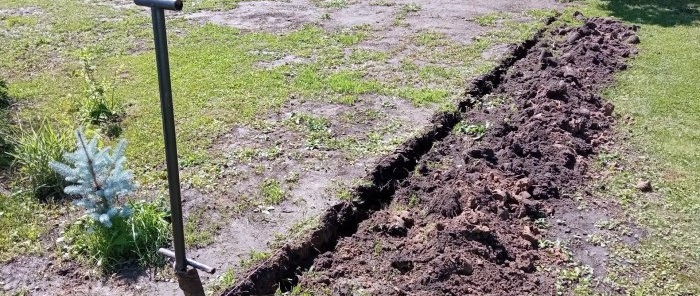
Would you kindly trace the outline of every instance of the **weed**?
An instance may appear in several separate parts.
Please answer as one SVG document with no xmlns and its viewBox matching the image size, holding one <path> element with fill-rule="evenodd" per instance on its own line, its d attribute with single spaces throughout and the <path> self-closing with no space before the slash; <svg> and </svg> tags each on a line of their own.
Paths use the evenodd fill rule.
<svg viewBox="0 0 700 296">
<path fill-rule="evenodd" d="M 578 265 L 573 267 L 560 270 L 555 285 L 557 291 L 557 295 L 569 295 L 565 292 L 574 290 L 574 295 L 592 295 L 591 290 L 591 283 L 593 274 L 591 266 L 580 266 Z"/>
<path fill-rule="evenodd" d="M 286 194 L 282 188 L 279 181 L 272 179 L 266 179 L 262 184 L 260 190 L 261 194 L 263 198 L 264 204 L 269 205 L 275 205 L 279 204 L 286 198 Z"/>
<path fill-rule="evenodd" d="M 597 233 L 592 233 L 594 234 L 590 234 L 586 237 L 586 241 L 595 246 L 599 246 L 604 247 L 606 246 L 608 241 L 603 234 Z"/>
<path fill-rule="evenodd" d="M 488 94 L 484 99 L 484 100 L 483 104 L 486 109 L 493 109 L 504 104 L 507 100 L 507 97 L 506 97 L 502 95 L 498 95 Z"/>
<path fill-rule="evenodd" d="M 613 164 L 621 159 L 620 154 L 616 152 L 602 152 L 597 155 L 596 160 L 595 162 L 597 166 L 601 168 L 606 167 L 611 164 Z"/>
<path fill-rule="evenodd" d="M 381 6 L 390 7 L 396 5 L 396 4 L 397 3 L 386 0 L 377 0 L 369 3 L 371 4 L 369 5 L 374 6 Z"/>
<path fill-rule="evenodd" d="M 284 181 L 291 184 L 295 184 L 298 183 L 300 179 L 300 175 L 299 172 L 289 172 L 285 177 Z"/>
<path fill-rule="evenodd" d="M 167 245 L 170 239 L 169 223 L 165 219 L 168 214 L 162 202 L 142 202 L 129 202 L 129 207 L 133 210 L 133 214 L 128 218 L 119 216 L 112 219 L 112 226 L 108 228 L 91 219 L 84 218 L 77 221 L 69 227 L 57 242 L 62 251 L 68 256 L 95 266 L 105 272 L 112 272 L 125 265 L 136 263 L 143 267 L 154 267 L 161 266 L 165 263 L 164 258 L 157 253 L 158 249 Z"/>
<path fill-rule="evenodd" d="M 375 240 L 373 246 L 373 252 L 374 256 L 380 256 L 382 252 L 383 248 L 382 243 L 380 240 Z"/>
<path fill-rule="evenodd" d="M 314 0 L 311 2 L 315 3 L 318 7 L 325 8 L 343 8 L 347 6 L 349 1 L 345 0 Z"/>
<path fill-rule="evenodd" d="M 36 254 L 43 250 L 40 241 L 41 235 L 45 232 L 48 225 L 52 218 L 31 195 L 19 192 L 11 195 L 6 195 L 0 192 L 0 233 L 0 262 L 3 262 L 21 254 Z"/>
<path fill-rule="evenodd" d="M 415 3 L 411 3 L 407 4 L 403 4 L 399 9 L 395 16 L 394 24 L 396 25 L 400 25 L 401 23 L 409 14 L 419 12 L 421 9 L 420 5 L 419 5 Z"/>
<path fill-rule="evenodd" d="M 307 131 L 306 142 L 306 146 L 310 149 L 314 149 L 329 148 L 332 144 L 332 137 L 330 125 L 330 121 L 326 118 L 318 117 L 304 113 L 293 114 L 291 119 L 294 124 L 302 127 Z"/>
<path fill-rule="evenodd" d="M 98 81 L 95 76 L 96 68 L 94 64 L 94 58 L 91 53 L 87 51 L 83 51 L 81 55 L 82 75 L 84 82 L 84 100 L 81 106 L 81 114 L 84 120 L 92 124 L 101 126 L 109 137 L 118 137 L 121 133 L 121 127 L 117 124 L 123 112 L 123 107 L 120 101 L 116 99 L 114 89 L 114 84 L 103 81 Z"/>
<path fill-rule="evenodd" d="M 417 193 L 416 192 L 412 192 L 409 197 L 408 203 L 408 207 L 413 208 L 420 204 L 420 198 L 419 198 Z"/>
<path fill-rule="evenodd" d="M 549 226 L 546 218 L 537 218 L 534 222 L 535 226 L 540 229 L 545 229 L 549 228 Z"/>
<path fill-rule="evenodd" d="M 463 134 L 470 135 L 476 140 L 481 139 L 485 134 L 490 125 L 489 123 L 469 124 L 465 122 L 460 122 L 454 127 L 454 131 L 458 134 Z"/>
<path fill-rule="evenodd" d="M 234 285 L 235 281 L 235 274 L 233 269 L 228 269 L 222 273 L 215 279 L 208 284 L 207 288 L 206 295 L 220 295 L 226 289 Z"/>
<path fill-rule="evenodd" d="M 198 208 L 191 212 L 187 217 L 184 227 L 186 245 L 193 247 L 204 247 L 214 242 L 215 236 L 217 230 L 217 225 L 213 224 L 205 224 L 210 221 L 205 221 L 206 217 L 206 209 L 202 208 Z"/>
<path fill-rule="evenodd" d="M 481 15 L 476 17 L 475 19 L 476 23 L 482 26 L 494 26 L 498 24 L 498 23 L 511 17 L 507 14 L 502 12 L 493 12 L 495 13 L 490 13 Z"/>
<path fill-rule="evenodd" d="M 317 228 L 320 222 L 317 217 L 313 217 L 300 220 L 294 223 L 290 228 L 285 234 L 275 234 L 274 238 L 268 245 L 270 248 L 275 249 L 281 247 L 284 243 L 293 241 L 300 238 L 304 235 Z"/>
<path fill-rule="evenodd" d="M 10 136 L 10 140 L 13 150 L 9 153 L 13 160 L 13 165 L 18 167 L 21 175 L 26 184 L 30 187 L 35 197 L 42 199 L 62 196 L 62 192 L 65 182 L 48 164 L 53 160 L 63 161 L 63 152 L 68 150 L 72 146 L 72 142 L 66 133 L 56 130 L 49 124 L 47 120 L 40 120 L 38 126 L 25 127 L 21 126 Z"/>
<path fill-rule="evenodd" d="M 253 250 L 248 254 L 248 258 L 242 259 L 240 265 L 243 269 L 247 269 L 251 267 L 257 263 L 265 260 L 269 258 L 270 258 L 271 254 L 267 252 Z"/>
<path fill-rule="evenodd" d="M 612 220 L 604 220 L 598 221 L 593 225 L 600 229 L 609 230 L 611 231 L 616 229 L 621 226 L 622 223 L 619 221 L 614 219 Z"/>
<path fill-rule="evenodd" d="M 314 296 L 315 294 L 310 291 L 305 289 L 302 285 L 298 284 L 299 285 L 294 286 L 288 295 L 291 296 Z M 325 293 L 322 295 L 330 295 L 330 293 L 325 294 Z"/>
</svg>

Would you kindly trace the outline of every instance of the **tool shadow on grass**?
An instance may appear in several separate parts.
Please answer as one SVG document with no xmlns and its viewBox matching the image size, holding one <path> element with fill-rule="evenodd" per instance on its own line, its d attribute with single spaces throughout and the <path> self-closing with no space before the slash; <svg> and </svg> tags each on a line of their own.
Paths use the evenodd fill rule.
<svg viewBox="0 0 700 296">
<path fill-rule="evenodd" d="M 602 5 L 602 8 L 609 11 L 611 15 L 620 18 L 625 21 L 651 25 L 658 25 L 664 27 L 691 25 L 700 21 L 700 2 L 694 0 L 612 0 Z"/>
</svg>

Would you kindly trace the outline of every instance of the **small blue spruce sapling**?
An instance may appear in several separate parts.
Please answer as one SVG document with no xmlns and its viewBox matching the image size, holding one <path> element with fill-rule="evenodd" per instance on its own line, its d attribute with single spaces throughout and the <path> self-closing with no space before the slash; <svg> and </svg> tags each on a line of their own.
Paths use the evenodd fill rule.
<svg viewBox="0 0 700 296">
<path fill-rule="evenodd" d="M 111 219 L 116 216 L 127 217 L 131 215 L 131 211 L 127 206 L 121 207 L 113 205 L 117 198 L 131 194 L 135 187 L 131 170 L 124 170 L 126 141 L 122 140 L 118 143 L 110 155 L 110 147 L 99 149 L 97 136 L 85 144 L 84 135 L 80 130 L 75 130 L 77 151 L 63 154 L 67 164 L 53 161 L 49 164 L 52 169 L 64 177 L 66 181 L 72 184 L 64 188 L 64 192 L 69 195 L 81 196 L 82 198 L 74 203 L 86 209 L 86 214 L 109 229 L 112 225 Z"/>
</svg>

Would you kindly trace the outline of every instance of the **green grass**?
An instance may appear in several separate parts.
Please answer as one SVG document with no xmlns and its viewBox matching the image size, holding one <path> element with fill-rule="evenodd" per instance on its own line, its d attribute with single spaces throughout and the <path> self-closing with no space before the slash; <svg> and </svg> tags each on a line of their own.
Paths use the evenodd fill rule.
<svg viewBox="0 0 700 296">
<path fill-rule="evenodd" d="M 183 1 L 183 10 L 188 11 L 192 11 L 205 10 L 209 11 L 230 10 L 236 8 L 238 3 L 246 0 L 190 0 L 188 1 Z"/>
<path fill-rule="evenodd" d="M 260 251 L 252 250 L 245 259 L 241 260 L 240 265 L 243 269 L 247 269 L 258 263 L 267 259 L 272 255 L 268 252 L 264 252 Z"/>
<path fill-rule="evenodd" d="M 37 120 L 38 126 L 21 127 L 14 131 L 9 137 L 12 151 L 8 153 L 12 160 L 12 166 L 16 167 L 21 177 L 21 181 L 28 189 L 32 191 L 34 196 L 38 199 L 44 200 L 52 198 L 59 198 L 63 196 L 63 188 L 65 183 L 62 177 L 60 176 L 49 167 L 49 161 L 63 161 L 63 153 L 69 151 L 73 145 L 72 134 L 66 131 L 54 129 L 47 120 Z"/>
<path fill-rule="evenodd" d="M 233 269 L 228 269 L 222 273 L 215 279 L 207 284 L 206 291 L 206 295 L 219 295 L 223 293 L 226 289 L 234 285 L 236 279 L 235 274 Z"/>
<path fill-rule="evenodd" d="M 634 154 L 611 157 L 605 156 L 601 163 L 616 161 L 625 165 L 625 170 L 616 174 L 607 181 L 610 189 L 604 192 L 620 201 L 640 226 L 648 230 L 648 234 L 638 246 L 618 246 L 615 255 L 627 262 L 613 267 L 609 280 L 630 295 L 696 295 L 700 293 L 700 237 L 696 234 L 700 226 L 700 126 L 700 105 L 696 101 L 700 92 L 700 34 L 700 6 L 697 2 L 685 0 L 673 1 L 649 0 L 614 0 L 610 1 L 590 1 L 584 11 L 586 15 L 609 15 L 641 26 L 639 33 L 642 42 L 639 46 L 639 55 L 630 61 L 630 69 L 617 75 L 617 83 L 605 92 L 605 97 L 616 104 L 616 111 L 623 116 L 633 116 L 634 122 L 630 127 L 630 144 Z M 651 179 L 657 194 L 651 196 L 639 193 L 634 187 L 639 179 Z M 645 156 L 644 160 L 639 160 L 638 156 Z"/>
<path fill-rule="evenodd" d="M 170 225 L 165 219 L 167 213 L 161 203 L 134 202 L 129 204 L 134 213 L 129 218 L 117 217 L 112 218 L 112 225 L 109 229 L 89 218 L 80 219 L 68 228 L 63 236 L 58 240 L 61 251 L 73 258 L 91 265 L 106 273 L 113 272 L 124 264 L 137 263 L 143 267 L 159 267 L 165 264 L 164 258 L 156 252 L 159 248 L 167 246 L 170 240 Z"/>
<path fill-rule="evenodd" d="M 279 181 L 272 179 L 266 179 L 261 185 L 260 191 L 263 201 L 265 205 L 278 205 L 287 198 L 287 194 L 282 187 Z"/>
<path fill-rule="evenodd" d="M 209 245 L 215 241 L 215 236 L 219 226 L 218 223 L 211 223 L 210 221 L 206 221 L 206 208 L 198 208 L 188 215 L 185 220 L 184 230 L 185 234 L 185 240 L 186 246 L 194 248 L 201 248 Z"/>
<path fill-rule="evenodd" d="M 494 26 L 503 21 L 511 18 L 508 14 L 501 12 L 495 12 L 493 13 L 489 13 L 477 16 L 475 19 L 476 23 L 482 26 Z"/>
<path fill-rule="evenodd" d="M 316 229 L 319 225 L 319 221 L 318 217 L 312 217 L 308 218 L 302 219 L 293 224 L 286 233 L 277 233 L 272 241 L 267 244 L 270 249 L 276 249 L 282 246 L 286 243 L 295 241 L 301 238 L 305 235 Z"/>
<path fill-rule="evenodd" d="M 40 238 L 47 230 L 51 226 L 48 222 L 56 218 L 40 204 L 30 195 L 21 193 L 10 195 L 6 195 L 0 192 L 0 232 L 4 233 L 0 237 L 0 262 L 4 262 L 11 259 L 20 254 L 40 254 L 44 249 L 41 244 Z"/>
</svg>

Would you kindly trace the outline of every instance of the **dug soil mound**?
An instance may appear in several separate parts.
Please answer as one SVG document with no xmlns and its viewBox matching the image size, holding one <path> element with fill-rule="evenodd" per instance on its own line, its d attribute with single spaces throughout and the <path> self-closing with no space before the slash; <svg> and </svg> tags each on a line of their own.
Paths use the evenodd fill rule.
<svg viewBox="0 0 700 296">
<path fill-rule="evenodd" d="M 613 106 L 597 95 L 611 80 L 614 72 L 625 69 L 624 59 L 636 53 L 633 44 L 638 42 L 634 28 L 612 20 L 592 18 L 579 28 L 557 28 L 547 31 L 534 46 L 497 81 L 482 80 L 467 92 L 473 95 L 453 132 L 438 143 L 419 161 L 415 169 L 398 187 L 390 202 L 361 222 L 353 234 L 339 239 L 335 247 L 314 259 L 311 270 L 300 275 L 300 285 L 319 294 L 346 295 L 477 295 L 555 295 L 555 276 L 542 267 L 556 265 L 560 257 L 539 247 L 541 236 L 534 220 L 553 214 L 552 201 L 572 193 L 585 184 L 587 168 L 599 145 L 605 142 L 611 132 Z"/>
</svg>

